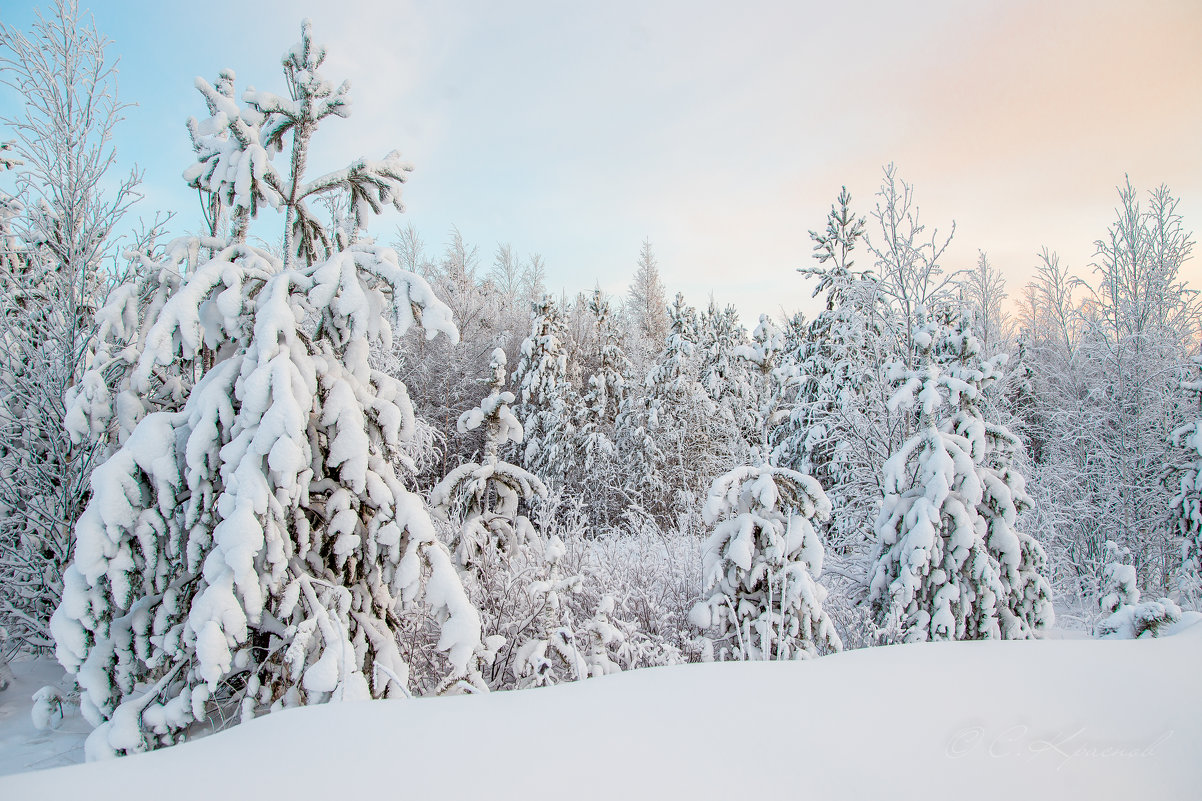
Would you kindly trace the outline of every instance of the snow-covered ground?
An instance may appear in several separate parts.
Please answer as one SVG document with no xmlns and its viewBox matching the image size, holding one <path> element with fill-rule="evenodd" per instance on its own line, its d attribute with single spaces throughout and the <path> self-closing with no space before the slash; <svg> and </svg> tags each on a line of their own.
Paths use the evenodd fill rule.
<svg viewBox="0 0 1202 801">
<path fill-rule="evenodd" d="M 412 701 L 361 702 L 288 710 L 157 753 L 41 771 L 79 754 L 79 719 L 66 721 L 75 733 L 33 734 L 24 700 L 45 676 L 23 677 L 0 697 L 0 767 L 28 771 L 0 778 L 0 800 L 48 799 L 435 798 L 583 798 L 1044 799 L 1191 799 L 1202 797 L 1202 698 L 1196 681 L 1202 656 L 1201 616 L 1189 614 L 1172 636 L 1134 641 L 1060 640 L 907 645 L 856 651 L 801 663 L 727 663 L 650 669 L 546 689 Z"/>
<path fill-rule="evenodd" d="M 83 743 L 92 727 L 76 713 L 65 718 L 57 730 L 37 731 L 31 719 L 32 695 L 42 687 L 49 685 L 67 686 L 65 672 L 51 657 L 36 660 L 15 662 L 12 666 L 15 678 L 7 690 L 0 692 L 0 775 L 72 765 L 82 762 L 84 757 Z M 8 801 L 9 795 L 0 793 L 0 798 Z"/>
</svg>

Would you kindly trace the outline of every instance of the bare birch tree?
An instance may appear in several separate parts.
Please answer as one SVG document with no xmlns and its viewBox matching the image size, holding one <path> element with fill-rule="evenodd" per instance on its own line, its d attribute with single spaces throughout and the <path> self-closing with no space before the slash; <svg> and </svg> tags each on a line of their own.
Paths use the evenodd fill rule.
<svg viewBox="0 0 1202 801">
<path fill-rule="evenodd" d="M 0 334 L 0 526 L 0 621 L 14 641 L 34 650 L 51 647 L 47 622 L 62 593 L 62 574 L 71 552 L 74 525 L 88 497 L 88 480 L 97 450 L 90 445 L 72 443 L 64 428 L 64 395 L 81 376 L 93 336 L 93 314 L 103 294 L 102 262 L 113 254 L 115 228 L 137 197 L 137 170 L 106 191 L 103 182 L 117 163 L 111 137 L 125 107 L 117 97 L 116 62 L 106 53 L 110 43 L 80 11 L 76 0 L 55 0 L 48 17 L 38 13 L 28 35 L 0 23 L 0 79 L 24 98 L 23 108 L 0 121 L 16 136 L 11 151 L 22 163 L 16 171 L 16 196 L 21 204 L 5 246 Z"/>
</svg>

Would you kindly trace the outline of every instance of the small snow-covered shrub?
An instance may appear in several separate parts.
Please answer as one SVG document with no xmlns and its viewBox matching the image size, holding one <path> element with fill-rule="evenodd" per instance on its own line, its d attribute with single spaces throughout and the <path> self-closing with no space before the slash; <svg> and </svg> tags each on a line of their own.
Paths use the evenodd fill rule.
<svg viewBox="0 0 1202 801">
<path fill-rule="evenodd" d="M 1162 598 L 1157 601 L 1141 601 L 1134 566 L 1128 562 L 1131 555 L 1130 551 L 1109 540 L 1105 544 L 1106 563 L 1103 569 L 1103 588 L 1097 606 L 1106 617 L 1097 625 L 1096 632 L 1099 637 L 1118 639 L 1132 639 L 1147 635 L 1153 637 L 1159 636 L 1162 628 L 1178 622 L 1181 618 L 1181 609 L 1170 599 Z"/>
<path fill-rule="evenodd" d="M 1160 636 L 1162 629 L 1180 621 L 1182 614 L 1181 610 L 1171 599 L 1163 598 L 1158 601 L 1145 601 L 1120 607 L 1098 625 L 1097 632 L 1099 637 L 1114 639 L 1134 639 L 1145 635 L 1153 637 Z"/>
<path fill-rule="evenodd" d="M 457 563 L 470 575 L 469 587 L 483 616 L 485 639 L 471 670 L 471 683 L 479 689 L 504 685 L 507 670 L 515 670 L 519 677 L 536 674 L 540 684 L 550 680 L 550 663 L 544 656 L 549 643 L 559 642 L 563 637 L 553 636 L 551 620 L 558 607 L 558 594 L 574 585 L 555 581 L 556 564 L 562 549 L 553 541 L 544 541 L 525 513 L 533 502 L 547 499 L 547 488 L 537 476 L 500 458 L 501 447 L 509 443 L 521 444 L 524 432 L 510 408 L 514 394 L 504 391 L 506 358 L 504 351 L 498 348 L 491 355 L 489 393 L 477 407 L 461 414 L 457 425 L 461 434 L 481 427 L 484 431 L 482 462 L 466 462 L 448 473 L 430 492 L 430 502 L 443 517 L 452 517 L 456 527 L 450 541 Z M 515 590 L 535 607 L 518 602 L 517 608 L 530 617 L 525 627 L 515 631 L 510 596 Z M 517 637 L 523 641 L 515 665 L 510 665 Z M 533 580 L 536 576 L 546 580 L 541 584 Z M 512 569 L 520 564 L 520 571 L 515 575 Z"/>
<path fill-rule="evenodd" d="M 508 443 L 522 443 L 524 431 L 509 407 L 514 402 L 514 395 L 503 390 L 506 360 L 504 350 L 494 350 L 490 366 L 492 374 L 489 393 L 476 408 L 463 413 L 457 422 L 461 434 L 482 427 L 485 432 L 482 461 L 465 463 L 454 469 L 430 491 L 430 503 L 445 515 L 455 506 L 462 507 L 462 521 L 451 542 L 458 564 L 465 569 L 479 571 L 487 554 L 513 552 L 533 535 L 529 517 L 519 512 L 519 505 L 546 498 L 548 490 L 539 478 L 523 468 L 500 459 L 500 448 Z"/>
<path fill-rule="evenodd" d="M 54 686 L 44 686 L 37 691 L 32 698 L 33 704 L 31 711 L 31 717 L 34 728 L 40 731 L 58 729 L 64 719 L 65 709 L 70 703 L 59 688 Z"/>
<path fill-rule="evenodd" d="M 1103 582 L 1097 603 L 1102 613 L 1110 615 L 1127 606 L 1131 606 L 1139 602 L 1140 592 L 1138 588 L 1135 567 L 1125 561 L 1130 559 L 1130 550 L 1120 546 L 1113 541 L 1107 540 L 1104 547 L 1105 563 L 1102 573 Z"/>
</svg>

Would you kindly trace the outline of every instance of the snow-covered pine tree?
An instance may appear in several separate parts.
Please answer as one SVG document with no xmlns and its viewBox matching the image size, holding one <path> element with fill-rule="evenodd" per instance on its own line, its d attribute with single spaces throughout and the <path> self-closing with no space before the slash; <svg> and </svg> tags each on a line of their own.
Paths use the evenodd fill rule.
<svg viewBox="0 0 1202 801">
<path fill-rule="evenodd" d="M 549 295 L 545 295 L 534 307 L 530 334 L 522 343 L 519 363 L 511 378 L 518 387 L 519 400 L 517 413 L 525 434 L 522 455 L 523 465 L 554 489 L 560 489 L 575 476 L 574 426 L 576 395 L 568 379 L 568 360 L 563 312 L 558 303 Z"/>
<path fill-rule="evenodd" d="M 629 517 L 642 516 L 659 524 L 663 520 L 656 520 L 657 508 L 665 492 L 664 455 L 653 433 L 648 412 L 649 399 L 644 394 L 628 393 L 615 422 L 615 443 L 621 475 L 620 491 L 626 502 L 624 513 Z"/>
<path fill-rule="evenodd" d="M 669 332 L 670 325 L 665 312 L 667 304 L 665 292 L 650 239 L 645 239 L 641 247 L 637 271 L 629 288 L 628 299 L 625 309 L 630 329 L 630 351 L 635 361 L 635 367 L 642 373 L 648 368 L 648 364 L 661 347 Z"/>
<path fill-rule="evenodd" d="M 595 366 L 588 377 L 586 393 L 579 400 L 575 425 L 577 441 L 577 461 L 581 468 L 580 476 L 575 483 L 593 525 L 598 528 L 608 527 L 619 517 L 625 504 L 620 492 L 622 483 L 616 445 L 616 418 L 625 401 L 627 380 L 631 367 L 622 346 L 609 303 L 597 288 L 588 298 L 587 306 L 591 319 L 590 343 L 592 352 L 587 354 L 587 361 Z"/>
<path fill-rule="evenodd" d="M 842 408 L 859 405 L 865 385 L 869 379 L 876 284 L 870 271 L 855 271 L 851 254 L 864 233 L 865 218 L 855 216 L 850 207 L 851 197 L 844 186 L 830 211 L 825 232 L 809 232 L 818 266 L 797 268 L 804 275 L 818 279 L 812 296 L 826 293 L 825 307 L 811 323 L 795 357 L 804 378 L 789 425 L 783 427 L 779 449 L 782 462 L 800 469 L 812 470 L 833 487 L 843 478 L 844 467 L 837 460 Z"/>
<path fill-rule="evenodd" d="M 361 241 L 340 248 L 301 207 L 303 199 L 333 191 L 347 194 L 361 229 L 368 209 L 397 205 L 405 168 L 393 156 L 381 164 L 359 161 L 350 168 L 304 183 L 304 156 L 317 119 L 346 111 L 346 85 L 336 93 L 318 72 L 325 55 L 305 22 L 300 42 L 283 57 L 291 100 L 257 91 L 243 97 L 265 116 L 261 133 L 271 153 L 291 131 L 291 170 L 277 188 L 286 210 L 285 261 L 234 238 L 189 273 L 148 324 L 130 384 L 134 393 L 149 393 L 172 373 L 197 376 L 183 403 L 146 414 L 92 478 L 93 496 L 77 527 L 77 541 L 62 600 L 51 622 L 59 659 L 80 683 L 83 714 L 97 727 L 86 744 L 89 757 L 141 751 L 180 739 L 194 721 L 250 717 L 268 709 L 339 699 L 406 694 L 408 668 L 396 645 L 397 614 L 423 603 L 442 626 L 439 644 L 455 674 L 462 674 L 479 645 L 480 621 L 419 497 L 406 488 L 394 465 L 405 463 L 404 444 L 415 425 L 404 384 L 370 367 L 370 349 L 416 323 L 434 335 L 457 336 L 449 311 L 422 279 L 399 268 L 395 251 Z"/>
<path fill-rule="evenodd" d="M 900 626 L 907 641 L 995 638 L 1001 635 L 997 612 L 998 600 L 1003 591 L 995 565 L 988 559 L 981 531 L 976 530 L 974 510 L 983 498 L 970 444 L 962 436 L 939 431 L 936 415 L 945 400 L 938 367 L 930 366 L 910 379 L 920 383 L 923 428 L 885 462 L 883 503 L 877 522 L 878 547 L 869 591 L 877 623 L 884 627 Z M 907 381 L 910 398 L 915 393 Z"/>
<path fill-rule="evenodd" d="M 818 483 L 812 478 L 788 469 L 764 465 L 739 467 L 714 480 L 702 515 L 713 531 L 704 548 L 703 576 L 709 594 L 690 610 L 689 620 L 700 629 L 712 630 L 719 645 L 718 658 L 727 653 L 744 660 L 797 659 L 842 649 L 840 639 L 821 605 L 827 593 L 815 580 L 821 573 L 823 549 L 813 525 L 831 514 L 830 504 Z"/>
<path fill-rule="evenodd" d="M 429 492 L 430 504 L 438 511 L 459 520 L 451 544 L 456 560 L 473 578 L 470 588 L 482 618 L 485 645 L 479 650 L 480 664 L 471 667 L 468 682 L 481 688 L 505 686 L 505 669 L 511 658 L 508 650 L 498 655 L 506 645 L 507 637 L 498 632 L 511 629 L 515 610 L 526 611 L 527 607 L 510 597 L 527 568 L 537 569 L 544 542 L 521 507 L 547 498 L 547 488 L 537 476 L 500 458 L 500 448 L 508 442 L 521 443 L 524 431 L 508 405 L 515 401 L 512 393 L 502 390 L 506 380 L 506 356 L 500 347 L 493 352 L 490 362 L 490 392 L 477 407 L 461 414 L 458 424 L 462 432 L 484 428 L 482 462 L 468 462 L 453 470 Z M 488 674 L 487 678 L 478 672 L 482 669 Z"/>
<path fill-rule="evenodd" d="M 1136 581 L 1136 574 L 1133 566 L 1128 563 L 1131 555 L 1129 550 L 1108 539 L 1104 545 L 1105 561 L 1102 576 L 1103 580 L 1097 602 L 1102 614 L 1111 615 L 1124 606 L 1130 606 L 1138 603 L 1140 596 Z"/>
<path fill-rule="evenodd" d="M 462 521 L 451 544 L 457 561 L 465 569 L 478 570 L 491 559 L 516 550 L 535 537 L 529 518 L 518 510 L 520 505 L 547 498 L 547 489 L 539 478 L 523 468 L 500 459 L 500 448 L 508 442 L 522 443 L 523 429 L 510 408 L 514 395 L 502 389 L 506 379 L 506 358 L 503 350 L 498 348 L 492 353 L 490 392 L 477 407 L 461 414 L 458 424 L 463 432 L 483 427 L 485 432 L 482 461 L 465 463 L 452 471 L 432 489 L 429 496 L 431 505 L 446 515 L 456 506 L 462 509 Z"/>
<path fill-rule="evenodd" d="M 1176 473 L 1176 492 L 1170 508 L 1170 523 L 1181 538 L 1181 555 L 1182 559 L 1179 589 L 1183 602 L 1197 606 L 1202 600 L 1202 374 L 1202 356 L 1193 356 L 1192 366 L 1197 372 L 1192 380 L 1182 381 L 1182 389 L 1196 397 L 1198 406 L 1193 419 L 1174 430 L 1171 436 L 1172 443 L 1183 451 L 1182 465 Z"/>
<path fill-rule="evenodd" d="M 726 424 L 736 426 L 745 445 L 757 445 L 763 428 L 756 414 L 760 401 L 756 396 L 753 380 L 745 362 L 736 356 L 736 350 L 748 343 L 746 329 L 739 324 L 737 310 L 729 304 L 721 311 L 712 300 L 699 322 L 699 380 Z"/>
<path fill-rule="evenodd" d="M 615 651 L 626 650 L 626 636 L 613 617 L 615 610 L 615 599 L 608 595 L 602 597 L 591 618 L 586 621 L 582 629 L 588 640 L 588 647 L 584 656 L 590 678 L 621 672 L 623 668 L 620 662 L 615 659 Z"/>
<path fill-rule="evenodd" d="M 979 347 L 967 326 L 949 332 L 919 308 L 920 317 L 911 338 L 919 352 L 918 368 L 908 370 L 896 362 L 891 369 L 901 385 L 890 401 L 894 409 L 918 405 L 919 429 L 885 462 L 884 496 L 876 527 L 878 543 L 870 585 L 870 601 L 879 626 L 901 628 L 905 641 L 950 640 L 1031 636 L 1033 628 L 1050 617 L 1050 605 L 1037 578 L 1031 601 L 1026 601 L 1021 542 L 1011 527 L 1015 515 L 1014 494 L 1023 490 L 1016 474 L 999 475 L 983 466 L 988 450 L 985 424 L 975 409 L 985 382 L 995 379 L 995 364 L 979 360 Z M 941 421 L 939 412 L 950 403 L 953 412 Z M 1016 603 L 1011 594 L 1022 592 L 1023 603 Z"/>
<path fill-rule="evenodd" d="M 770 440 L 781 419 L 782 400 L 797 380 L 796 366 L 784 352 L 785 335 L 766 315 L 761 317 L 750 344 L 736 347 L 731 355 L 755 369 L 749 394 L 759 401 L 752 413 L 759 427 L 751 453 L 752 464 L 735 468 L 713 481 L 702 516 L 713 530 L 703 549 L 703 577 L 709 595 L 690 610 L 690 621 L 701 629 L 714 629 L 721 644 L 718 656 L 733 651 L 741 660 L 801 658 L 843 648 L 829 616 L 821 608 L 827 592 L 818 582 L 825 552 L 814 526 L 830 517 L 830 503 L 818 482 L 808 475 L 770 465 Z M 712 654 L 713 641 L 707 641 L 706 656 Z"/>
<path fill-rule="evenodd" d="M 588 354 L 589 362 L 595 366 L 586 382 L 588 388 L 583 400 L 583 407 L 588 409 L 590 418 L 603 426 L 611 426 L 625 396 L 630 364 L 623 349 L 619 332 L 616 327 L 609 301 L 599 289 L 595 289 L 586 299 L 591 324 L 590 339 L 593 351 Z"/>
<path fill-rule="evenodd" d="M 134 368 L 147 345 L 145 337 L 164 303 L 181 286 L 181 279 L 228 245 L 246 242 L 250 221 L 263 207 L 284 208 L 301 247 L 312 258 L 323 243 L 328 256 L 336 238 L 308 210 L 307 201 L 342 195 L 360 226 L 365 225 L 368 211 L 377 213 L 389 204 L 401 210 L 400 190 L 410 166 L 394 151 L 381 161 L 358 160 L 348 168 L 303 181 L 309 141 L 313 127 L 324 118 L 349 114 L 349 85 L 334 88 L 309 68 L 324 57 L 324 51 L 304 53 L 307 38 L 281 60 L 290 81 L 306 84 L 293 102 L 267 92 L 246 91 L 238 104 L 233 70 L 222 70 L 213 85 L 199 77 L 193 82 L 210 112 L 205 120 L 186 120 L 196 160 L 183 174 L 184 181 L 199 192 L 210 236 L 178 238 L 157 248 L 157 229 L 128 252 L 132 259 L 127 280 L 113 290 L 97 316 L 97 344 L 87 373 L 69 393 L 67 426 L 74 438 L 104 441 L 111 448 L 123 441 L 141 417 L 155 409 L 179 409 L 197 377 L 194 370 L 161 365 L 151 386 L 141 393 L 130 390 Z M 288 176 L 277 170 L 272 160 L 288 133 L 294 133 Z"/>
<path fill-rule="evenodd" d="M 748 414 L 756 427 L 749 438 L 753 451 L 753 460 L 770 463 L 773 453 L 771 445 L 775 432 L 786 419 L 788 398 L 793 395 L 800 380 L 798 366 L 786 349 L 785 332 L 766 315 L 761 315 L 750 344 L 737 347 L 733 353 L 743 364 L 750 367 L 748 399 L 754 403 Z"/>
<path fill-rule="evenodd" d="M 629 395 L 626 407 L 619 415 L 618 426 L 620 457 L 627 476 L 627 494 L 636 501 L 640 509 L 654 517 L 661 526 L 675 525 L 675 491 L 680 482 L 673 482 L 669 473 L 668 463 L 677 457 L 678 444 L 668 432 L 675 428 L 671 414 L 680 410 L 685 398 L 680 394 L 687 385 L 686 360 L 694 353 L 683 296 L 678 293 L 673 306 L 668 308 L 671 329 L 665 342 L 665 348 L 646 375 L 642 393 Z"/>
<path fill-rule="evenodd" d="M 699 363 L 696 352 L 698 321 L 696 312 L 678 292 L 668 311 L 671 332 L 645 381 L 645 396 L 632 396 L 618 422 L 620 458 L 629 478 L 629 495 L 663 527 L 689 526 L 711 477 L 736 464 L 738 433 L 730 421 L 724 421 L 699 380 Z"/>
<path fill-rule="evenodd" d="M 491 393 L 478 407 L 463 414 L 459 424 L 466 429 L 486 427 L 483 463 L 467 463 L 449 473 L 430 493 L 431 504 L 445 513 L 458 506 L 464 515 L 453 541 L 456 557 L 472 576 L 471 587 L 483 619 L 485 645 L 479 652 L 484 683 L 495 689 L 547 685 L 621 669 L 612 656 L 626 636 L 610 622 L 612 603 L 584 621 L 578 632 L 572 624 L 568 597 L 580 591 L 582 578 L 578 575 L 562 576 L 561 563 L 566 549 L 558 535 L 546 536 L 518 507 L 547 497 L 547 489 L 536 475 L 499 459 L 500 447 L 507 442 L 521 443 L 523 430 L 508 406 L 514 395 L 501 389 L 505 379 L 505 353 L 499 349 L 493 352 Z M 550 521 L 545 517 L 538 522 L 545 527 Z"/>
<path fill-rule="evenodd" d="M 1032 507 L 1017 462 L 1023 443 L 1005 426 L 996 422 L 997 409 L 990 407 L 990 391 L 1003 380 L 1002 370 L 1008 359 L 1005 353 L 988 358 L 976 333 L 980 326 L 970 314 L 960 312 L 945 319 L 935 355 L 945 375 L 961 384 L 956 410 L 943 424 L 944 429 L 964 436 L 970 444 L 981 482 L 982 498 L 976 510 L 987 531 L 986 544 L 991 559 L 996 559 L 1003 590 L 998 607 L 1004 639 L 1030 639 L 1054 622 L 1046 554 L 1039 542 L 1018 527 L 1018 515 Z"/>
<path fill-rule="evenodd" d="M 825 307 L 807 326 L 791 356 L 799 367 L 800 380 L 787 420 L 774 434 L 774 462 L 815 476 L 825 488 L 835 510 L 825 535 L 839 550 L 862 549 L 871 527 L 881 463 L 889 436 L 888 413 L 879 359 L 887 359 L 882 350 L 885 316 L 877 280 L 870 270 L 856 270 L 852 254 L 862 238 L 865 220 L 851 212 L 851 198 L 844 187 L 828 214 L 825 232 L 810 232 L 818 265 L 799 269 L 800 273 L 817 279 L 814 296 L 825 294 Z"/>
</svg>

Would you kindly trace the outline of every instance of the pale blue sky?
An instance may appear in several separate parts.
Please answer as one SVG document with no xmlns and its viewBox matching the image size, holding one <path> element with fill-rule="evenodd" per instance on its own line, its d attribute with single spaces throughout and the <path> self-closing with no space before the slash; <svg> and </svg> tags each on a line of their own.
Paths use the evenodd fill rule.
<svg viewBox="0 0 1202 801">
<path fill-rule="evenodd" d="M 1165 182 L 1180 196 L 1189 227 L 1202 228 L 1202 2 L 1035 2 L 695 3 L 443 2 L 161 2 L 84 0 L 121 60 L 121 97 L 135 103 L 119 132 L 119 156 L 146 168 L 142 213 L 175 208 L 180 229 L 198 226 L 196 199 L 178 177 L 192 158 L 183 120 L 205 111 L 191 80 L 235 68 L 239 84 L 280 91 L 279 55 L 297 39 L 301 17 L 312 17 L 316 37 L 329 47 L 326 76 L 351 79 L 355 108 L 350 120 L 332 120 L 319 132 L 317 169 L 397 148 L 417 166 L 406 192 L 407 215 L 388 215 L 373 227 L 386 240 L 406 217 L 437 251 L 454 223 L 489 263 L 498 242 L 545 256 L 553 288 L 624 290 L 645 235 L 653 241 L 668 290 L 683 290 L 691 303 L 736 302 L 748 320 L 757 312 L 810 308 L 809 291 L 793 268 L 809 262 L 808 228 L 819 228 L 841 184 L 847 184 L 861 213 L 868 212 L 883 163 L 896 161 L 902 176 L 915 185 L 925 221 L 943 228 L 958 222 L 948 267 L 970 266 L 981 247 L 1009 274 L 1011 295 L 1017 295 L 1042 245 L 1082 272 L 1109 219 L 1125 171 L 1141 189 Z M 23 0 L 0 0 L 0 19 L 26 29 L 34 6 Z M 0 112 L 9 113 L 14 97 L 0 94 Z M 1189 278 L 1202 287 L 1197 258 Z"/>
</svg>

